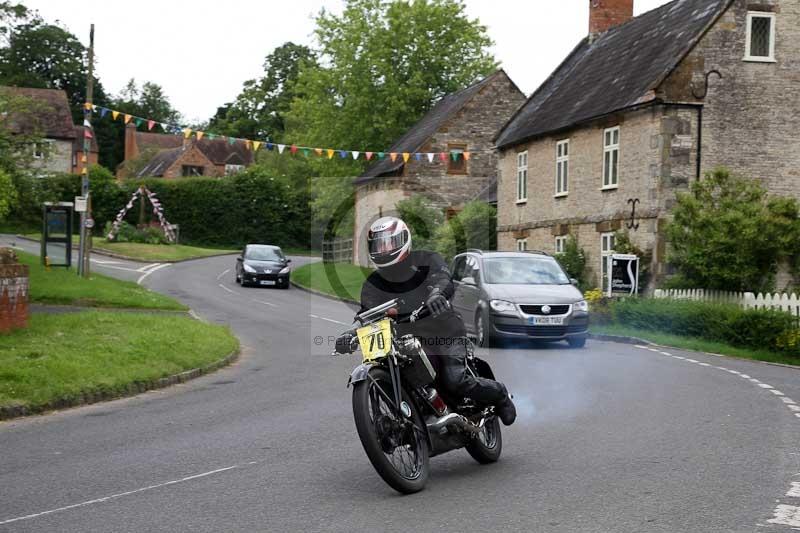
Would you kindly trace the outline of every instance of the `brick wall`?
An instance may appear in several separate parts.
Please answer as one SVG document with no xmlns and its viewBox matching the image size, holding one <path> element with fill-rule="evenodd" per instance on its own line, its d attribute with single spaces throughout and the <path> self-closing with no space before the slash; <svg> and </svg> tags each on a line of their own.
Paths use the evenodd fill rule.
<svg viewBox="0 0 800 533">
<path fill-rule="evenodd" d="M 189 148 L 164 172 L 163 177 L 167 179 L 179 178 L 183 176 L 183 165 L 194 166 L 200 166 L 204 167 L 204 176 L 209 177 L 216 177 L 224 175 L 224 166 L 220 171 L 194 144 Z"/>
<path fill-rule="evenodd" d="M 0 248 L 0 333 L 5 333 L 17 328 L 27 328 L 28 314 L 28 266 L 17 263 L 15 253 L 10 248 Z"/>
</svg>

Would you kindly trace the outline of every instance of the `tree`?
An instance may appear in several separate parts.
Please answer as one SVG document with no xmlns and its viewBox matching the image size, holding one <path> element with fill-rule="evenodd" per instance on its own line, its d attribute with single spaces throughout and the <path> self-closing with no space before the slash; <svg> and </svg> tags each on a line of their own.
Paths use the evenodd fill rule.
<svg viewBox="0 0 800 533">
<path fill-rule="evenodd" d="M 397 216 L 403 220 L 409 227 L 412 236 L 413 248 L 420 250 L 435 250 L 434 238 L 436 231 L 444 222 L 444 215 L 441 209 L 433 206 L 427 198 L 422 195 L 418 194 L 396 203 Z"/>
<path fill-rule="evenodd" d="M 469 248 L 475 248 L 485 250 L 496 250 L 497 246 L 496 231 L 496 208 L 486 203 L 478 201 L 473 201 L 465 204 L 464 209 L 446 223 L 438 227 L 436 237 L 436 249 L 448 260 Z"/>
<path fill-rule="evenodd" d="M 779 262 L 787 259 L 796 269 L 800 262 L 800 207 L 794 198 L 769 197 L 761 182 L 731 175 L 726 169 L 718 169 L 707 174 L 704 179 L 692 185 L 691 193 L 679 194 L 676 206 L 673 212 L 674 218 L 667 228 L 667 234 L 672 248 L 670 259 L 687 282 L 698 288 L 737 291 L 772 291 Z"/>
<path fill-rule="evenodd" d="M 314 54 L 308 47 L 288 42 L 275 49 L 264 59 L 264 77 L 246 81 L 241 92 L 235 101 L 220 108 L 209 124 L 209 129 L 225 135 L 248 138 L 268 138 L 280 143 L 285 133 L 285 116 L 288 112 L 292 101 L 297 96 L 294 87 L 302 65 L 316 66 Z"/>
<path fill-rule="evenodd" d="M 3 221 L 8 215 L 17 202 L 17 192 L 10 175 L 0 168 L 0 221 Z"/>
<path fill-rule="evenodd" d="M 587 268 L 587 260 L 585 251 L 580 246 L 575 235 L 569 235 L 565 243 L 563 252 L 555 255 L 556 259 L 571 278 L 578 280 L 578 287 L 583 292 L 589 288 L 589 284 L 590 274 Z"/>
<path fill-rule="evenodd" d="M 464 4 L 458 0 L 349 0 L 341 17 L 322 11 L 316 19 L 319 65 L 305 64 L 301 70 L 295 89 L 302 96 L 294 99 L 287 120 L 287 136 L 290 141 L 324 147 L 383 151 L 427 112 L 439 97 L 466 87 L 496 68 L 496 62 L 487 49 L 492 44 L 484 26 L 466 16 Z M 323 161 L 327 174 L 354 175 L 363 170 L 363 162 L 335 159 Z"/>
</svg>

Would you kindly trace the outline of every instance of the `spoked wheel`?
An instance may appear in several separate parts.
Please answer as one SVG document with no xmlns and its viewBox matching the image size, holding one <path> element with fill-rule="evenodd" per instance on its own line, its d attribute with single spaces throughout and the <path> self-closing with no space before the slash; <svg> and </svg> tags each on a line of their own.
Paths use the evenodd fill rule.
<svg viewBox="0 0 800 533">
<path fill-rule="evenodd" d="M 495 462 L 499 459 L 502 449 L 502 436 L 498 417 L 492 416 L 485 424 L 480 433 L 474 437 L 470 443 L 466 445 L 466 449 L 471 456 L 477 461 L 482 464 L 486 464 Z"/>
<path fill-rule="evenodd" d="M 422 418 L 408 395 L 403 391 L 402 400 L 411 410 L 411 418 L 398 416 L 394 404 L 394 395 L 390 377 L 387 371 L 379 368 L 372 368 L 366 380 L 356 383 L 353 390 L 353 409 L 356 428 L 365 451 L 372 464 L 384 481 L 397 491 L 407 494 L 417 492 L 424 488 L 429 474 L 429 451 Z"/>
</svg>

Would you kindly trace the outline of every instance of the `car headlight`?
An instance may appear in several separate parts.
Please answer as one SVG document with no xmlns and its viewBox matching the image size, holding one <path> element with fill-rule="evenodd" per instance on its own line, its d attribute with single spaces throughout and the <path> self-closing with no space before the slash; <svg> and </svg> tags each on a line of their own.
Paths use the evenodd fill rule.
<svg viewBox="0 0 800 533">
<path fill-rule="evenodd" d="M 243 267 L 244 271 L 247 272 L 251 273 L 255 273 L 257 272 L 256 269 L 247 264 L 244 264 Z"/>
<path fill-rule="evenodd" d="M 286 274 L 290 272 L 290 267 L 286 266 L 288 267 L 285 267 L 279 271 L 279 274 Z"/>
<path fill-rule="evenodd" d="M 490 306 L 495 312 L 509 314 L 517 314 L 516 306 L 512 303 L 507 301 L 499 300 L 490 300 Z"/>
<path fill-rule="evenodd" d="M 590 311 L 589 310 L 588 302 L 586 300 L 582 300 L 577 302 L 574 304 L 574 310 L 579 311 L 586 312 Z"/>
</svg>

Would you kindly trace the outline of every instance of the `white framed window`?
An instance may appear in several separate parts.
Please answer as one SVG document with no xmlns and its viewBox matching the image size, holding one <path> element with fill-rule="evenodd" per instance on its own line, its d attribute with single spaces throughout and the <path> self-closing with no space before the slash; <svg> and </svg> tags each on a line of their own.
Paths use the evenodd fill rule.
<svg viewBox="0 0 800 533">
<path fill-rule="evenodd" d="M 519 239 L 516 241 L 517 247 L 517 251 L 526 251 L 528 250 L 527 243 L 527 239 Z"/>
<path fill-rule="evenodd" d="M 775 62 L 775 14 L 766 12 L 751 12 L 747 14 L 746 48 L 744 60 L 747 61 L 770 62 Z"/>
<path fill-rule="evenodd" d="M 33 143 L 33 159 L 42 159 L 46 158 L 48 154 L 52 147 L 53 141 L 49 140 L 44 140 L 37 142 Z"/>
<path fill-rule="evenodd" d="M 617 188 L 619 179 L 620 131 L 620 127 L 616 127 L 605 129 L 603 137 L 604 141 L 603 180 L 603 189 L 608 189 Z"/>
<path fill-rule="evenodd" d="M 517 153 L 517 203 L 527 202 L 527 187 L 528 165 L 528 151 Z"/>
<path fill-rule="evenodd" d="M 569 139 L 568 139 L 557 142 L 556 150 L 556 181 L 555 196 L 566 196 L 568 193 L 569 169 Z"/>
<path fill-rule="evenodd" d="M 607 281 L 609 265 L 609 258 L 614 253 L 615 243 L 615 233 L 601 233 L 601 261 L 602 283 L 604 293 L 608 288 L 608 281 Z"/>
<path fill-rule="evenodd" d="M 240 172 L 244 170 L 244 165 L 234 164 L 226 164 L 225 167 L 225 174 L 228 175 L 232 175 Z"/>
<path fill-rule="evenodd" d="M 556 236 L 555 239 L 555 253 L 559 254 L 565 252 L 568 236 Z"/>
</svg>

